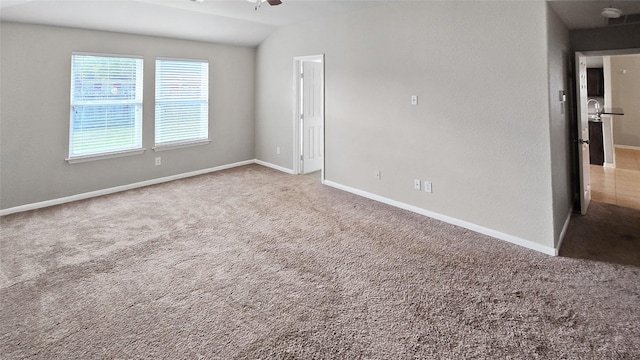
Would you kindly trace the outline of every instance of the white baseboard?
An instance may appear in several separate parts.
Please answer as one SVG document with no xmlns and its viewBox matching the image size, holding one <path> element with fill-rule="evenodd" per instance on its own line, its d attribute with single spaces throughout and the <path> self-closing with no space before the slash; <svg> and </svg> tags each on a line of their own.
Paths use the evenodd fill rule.
<svg viewBox="0 0 640 360">
<path fill-rule="evenodd" d="M 371 193 L 327 180 L 323 184 L 351 193 L 383 203 L 429 217 L 499 239 L 553 256 L 557 256 L 559 248 L 568 227 L 571 214 L 570 211 L 560 236 L 560 240 L 556 248 L 546 246 L 462 220 L 437 213 Z M 186 178 L 237 167 L 252 164 L 257 164 L 290 174 L 294 174 L 293 170 L 260 160 L 253 159 L 201 170 L 164 177 L 85 193 L 29 204 L 14 207 L 0 210 L 0 216 L 43 208 L 105 195 Z"/>
<path fill-rule="evenodd" d="M 330 181 L 331 180 L 325 180 L 324 184 L 335 188 L 361 196 L 399 208 L 423 215 L 438 220 L 454 225 L 458 226 L 486 235 L 552 256 L 557 256 L 558 252 L 556 248 L 546 246 L 524 239 L 481 226 L 476 224 L 430 211 L 411 205 L 361 190 Z"/>
<path fill-rule="evenodd" d="M 573 213 L 573 209 L 571 207 L 568 212 L 568 214 L 565 220 L 563 227 L 559 236 L 558 242 L 555 247 L 555 254 L 553 255 L 557 256 L 559 254 L 559 250 L 564 239 L 566 235 L 567 230 L 570 223 L 571 217 Z"/>
<path fill-rule="evenodd" d="M 289 174 L 293 175 L 295 174 L 294 170 L 290 169 L 277 165 L 267 162 L 261 160 L 255 159 L 254 161 L 256 164 L 271 168 Z"/>
<path fill-rule="evenodd" d="M 616 167 L 614 163 L 611 163 L 605 162 L 603 165 L 604 168 L 614 168 Z"/>
<path fill-rule="evenodd" d="M 134 183 L 105 189 L 69 196 L 40 202 L 23 205 L 0 210 L 0 216 L 3 216 L 15 213 L 38 209 L 42 208 L 86 199 L 124 191 L 147 186 L 153 185 L 200 175 L 255 163 L 255 160 L 248 160 L 195 171 Z"/>
<path fill-rule="evenodd" d="M 640 146 L 636 146 L 620 145 L 614 145 L 614 148 L 626 149 L 635 150 L 640 150 Z"/>
</svg>

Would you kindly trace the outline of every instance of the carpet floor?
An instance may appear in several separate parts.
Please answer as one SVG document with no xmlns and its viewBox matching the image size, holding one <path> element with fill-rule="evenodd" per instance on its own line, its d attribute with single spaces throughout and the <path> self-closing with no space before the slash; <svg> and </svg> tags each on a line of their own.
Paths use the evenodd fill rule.
<svg viewBox="0 0 640 360">
<path fill-rule="evenodd" d="M 0 359 L 421 359 L 444 358 L 571 359 L 640 359 L 640 211 L 594 202 L 588 216 L 574 216 L 559 258 L 553 257 L 331 188 L 310 177 L 287 175 L 255 164 L 210 174 L 0 218 Z"/>
</svg>

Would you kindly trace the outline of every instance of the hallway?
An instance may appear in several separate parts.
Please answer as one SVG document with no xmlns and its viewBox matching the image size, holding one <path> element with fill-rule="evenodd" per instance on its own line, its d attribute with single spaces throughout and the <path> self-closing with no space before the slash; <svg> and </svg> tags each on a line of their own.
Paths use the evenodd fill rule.
<svg viewBox="0 0 640 360">
<path fill-rule="evenodd" d="M 592 193 L 592 200 L 636 209 L 640 209 L 640 150 L 636 150 L 615 148 L 615 156 L 616 168 L 607 168 L 596 165 L 591 165 L 590 170 Z"/>
</svg>

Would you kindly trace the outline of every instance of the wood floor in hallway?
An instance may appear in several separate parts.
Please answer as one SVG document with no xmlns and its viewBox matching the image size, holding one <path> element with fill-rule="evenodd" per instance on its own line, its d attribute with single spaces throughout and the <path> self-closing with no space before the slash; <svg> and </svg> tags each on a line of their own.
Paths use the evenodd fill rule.
<svg viewBox="0 0 640 360">
<path fill-rule="evenodd" d="M 631 208 L 640 209 L 640 150 L 636 150 L 617 148 L 615 150 L 615 156 L 616 168 L 607 168 L 595 165 L 591 165 L 590 170 L 592 193 L 592 200 L 621 206 Z"/>
</svg>

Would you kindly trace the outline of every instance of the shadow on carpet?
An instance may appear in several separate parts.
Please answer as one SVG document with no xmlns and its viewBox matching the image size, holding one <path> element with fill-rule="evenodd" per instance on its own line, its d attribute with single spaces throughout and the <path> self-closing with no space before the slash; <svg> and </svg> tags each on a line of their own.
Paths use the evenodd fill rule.
<svg viewBox="0 0 640 360">
<path fill-rule="evenodd" d="M 560 251 L 560 256 L 572 258 L 593 260 L 616 264 L 640 266 L 640 210 L 632 209 L 599 202 L 592 202 L 586 215 L 573 214 L 570 225 Z"/>
</svg>

